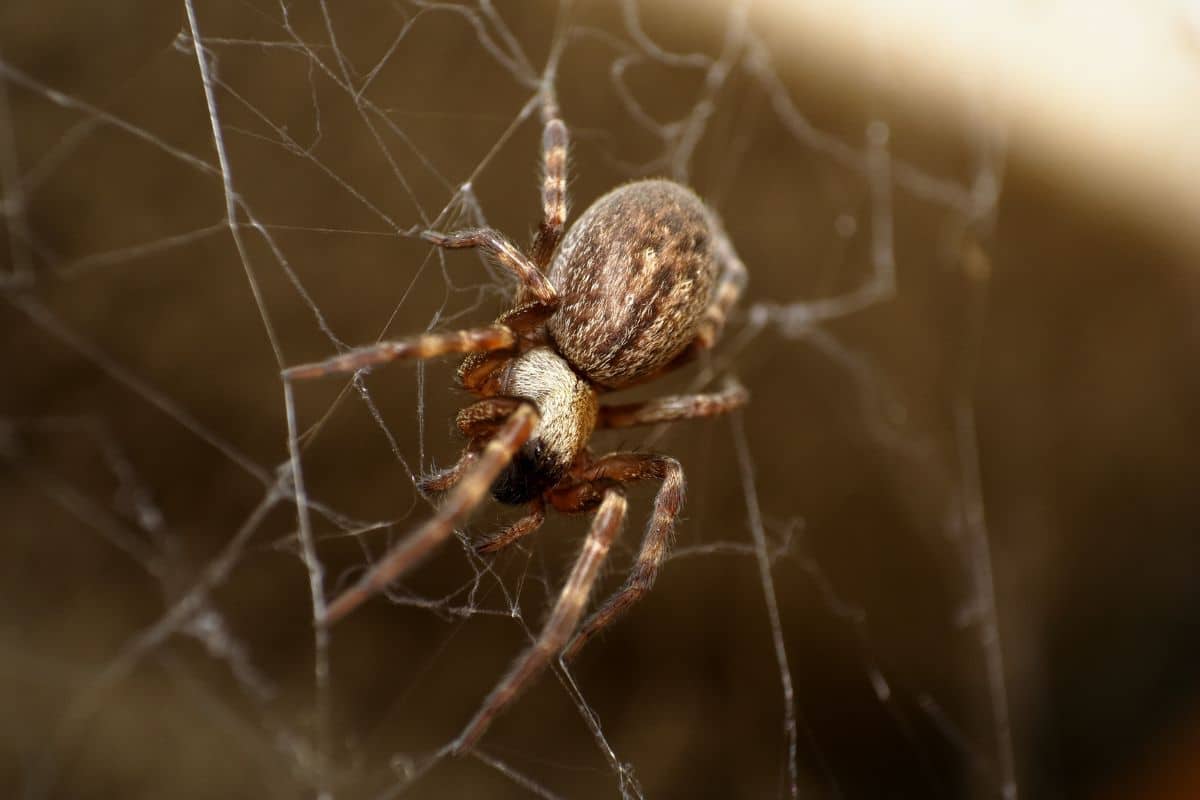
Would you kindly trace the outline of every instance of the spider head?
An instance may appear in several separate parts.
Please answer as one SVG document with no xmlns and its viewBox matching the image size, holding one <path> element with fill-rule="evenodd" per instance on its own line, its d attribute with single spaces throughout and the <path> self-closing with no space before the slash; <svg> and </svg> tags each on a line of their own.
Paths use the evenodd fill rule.
<svg viewBox="0 0 1200 800">
<path fill-rule="evenodd" d="M 563 358 L 547 347 L 539 347 L 516 356 L 504 369 L 500 384 L 503 395 L 529 400 L 536 406 L 541 419 L 532 436 L 521 448 L 491 486 L 492 495 L 499 502 L 516 505 L 530 502 L 555 485 L 566 473 L 579 454 L 585 449 L 596 423 L 598 403 L 595 391 L 576 375 Z"/>
</svg>

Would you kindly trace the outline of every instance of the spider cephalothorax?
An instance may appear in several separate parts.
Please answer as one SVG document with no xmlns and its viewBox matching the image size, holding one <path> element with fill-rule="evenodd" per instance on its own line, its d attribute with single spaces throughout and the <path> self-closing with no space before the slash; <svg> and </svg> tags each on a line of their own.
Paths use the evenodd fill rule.
<svg viewBox="0 0 1200 800">
<path fill-rule="evenodd" d="M 590 385 L 576 374 L 565 359 L 548 346 L 539 346 L 514 357 L 504 367 L 498 390 L 504 396 L 530 401 L 539 412 L 540 421 L 533 435 L 523 445 L 493 484 L 492 495 L 499 502 L 516 505 L 532 501 L 561 480 L 577 457 L 583 452 L 595 427 L 598 405 L 597 395 Z"/>
<path fill-rule="evenodd" d="M 724 392 L 670 397 L 623 405 L 600 404 L 598 395 L 653 379 L 713 345 L 745 283 L 746 273 L 711 211 L 690 189 L 669 180 L 645 180 L 622 185 L 592 203 L 565 235 L 567 128 L 549 111 L 543 133 L 543 220 L 527 255 L 494 229 L 483 228 L 447 234 L 429 231 L 422 238 L 444 248 L 480 247 L 521 281 L 515 305 L 490 326 L 381 343 L 285 371 L 288 380 L 355 371 L 399 358 L 426 358 L 453 353 L 466 354 L 457 374 L 461 385 L 480 399 L 460 411 L 456 422 L 469 443 L 455 466 L 421 481 L 423 492 L 449 492 L 435 516 L 386 554 L 359 581 L 330 604 L 325 622 L 333 623 L 403 573 L 442 541 L 490 494 L 501 503 L 529 506 L 527 515 L 477 546 L 481 552 L 496 552 L 541 526 L 547 506 L 563 513 L 597 512 L 585 545 L 537 642 L 517 659 L 454 744 L 457 752 L 471 747 L 495 717 L 561 650 L 567 659 L 649 590 L 668 549 L 684 491 L 683 470 L 672 457 L 637 453 L 592 454 L 587 446 L 594 429 L 636 426 L 726 413 L 746 403 L 747 393 L 732 381 Z M 649 479 L 662 483 L 639 555 L 626 583 L 582 627 L 578 624 L 606 553 L 626 517 L 623 483 Z"/>
</svg>

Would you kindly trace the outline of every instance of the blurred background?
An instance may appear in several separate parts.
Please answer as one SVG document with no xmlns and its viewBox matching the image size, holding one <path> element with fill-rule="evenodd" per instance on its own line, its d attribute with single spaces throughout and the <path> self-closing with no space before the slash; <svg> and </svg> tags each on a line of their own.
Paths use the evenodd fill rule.
<svg viewBox="0 0 1200 800">
<path fill-rule="evenodd" d="M 12 0 L 0 10 L 0 169 L 5 227 L 0 235 L 0 571 L 0 782 L 20 797 L 957 797 L 1184 798 L 1200 793 L 1200 543 L 1200 391 L 1197 308 L 1200 29 L 1188 4 L 986 3 L 955 11 L 938 4 L 633 3 L 213 2 L 79 4 Z M 572 133 L 571 196 L 576 213 L 616 183 L 658 174 L 688 182 L 719 212 L 752 277 L 748 293 L 713 357 L 627 398 L 710 388 L 734 373 L 754 397 L 742 416 L 598 436 L 595 448 L 653 450 L 677 456 L 690 482 L 675 552 L 650 596 L 570 667 L 545 676 L 490 729 L 475 757 L 438 757 L 540 625 L 586 530 L 587 519 L 554 517 L 534 539 L 487 562 L 465 544 L 513 519 L 494 503 L 388 597 L 372 600 L 318 645 L 297 506 L 304 502 L 330 594 L 432 512 L 412 480 L 456 457 L 454 362 L 391 365 L 361 380 L 299 383 L 289 407 L 278 369 L 382 337 L 487 323 L 507 304 L 507 278 L 469 252 L 441 257 L 414 237 L 421 229 L 485 222 L 523 243 L 539 221 L 538 92 L 553 91 Z M 619 586 L 654 498 L 649 485 L 631 492 L 631 518 L 599 592 Z M 289 441 L 301 453 L 303 492 L 290 475 Z"/>
</svg>

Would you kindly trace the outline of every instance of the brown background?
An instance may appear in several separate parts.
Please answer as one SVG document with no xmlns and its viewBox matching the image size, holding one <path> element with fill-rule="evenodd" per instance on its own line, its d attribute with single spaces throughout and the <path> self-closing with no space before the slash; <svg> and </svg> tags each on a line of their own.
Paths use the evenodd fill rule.
<svg viewBox="0 0 1200 800">
<path fill-rule="evenodd" d="M 1167 774 L 1195 722 L 1200 567 L 1196 440 L 1200 429 L 1194 255 L 1170 250 L 1114 215 L 1104 198 L 1080 196 L 1035 171 L 1021 141 L 1012 141 L 996 227 L 980 234 L 992 261 L 991 281 L 972 280 L 960 266 L 962 216 L 896 191 L 899 291 L 892 301 L 826 327 L 826 338 L 787 338 L 771 327 L 737 350 L 742 314 L 712 366 L 736 372 L 754 395 L 744 421 L 770 541 L 790 543 L 774 570 L 801 724 L 799 755 L 804 797 L 995 797 L 999 782 L 981 630 L 968 613 L 975 590 L 961 521 L 964 472 L 954 426 L 958 399 L 973 406 L 1023 796 L 1134 796 L 1144 774 Z M 196 579 L 262 499 L 262 484 L 47 328 L 50 319 L 157 389 L 268 474 L 287 457 L 278 369 L 231 237 L 224 228 L 184 246 L 81 263 L 80 259 L 221 223 L 222 185 L 148 142 L 121 132 L 9 82 L 10 119 L 20 168 L 49 164 L 24 203 L 38 282 L 1 302 L 0 452 L 2 764 L 16 787 L 51 775 L 53 797 L 288 797 L 313 793 L 304 750 L 314 731 L 311 607 L 290 505 L 271 512 L 212 599 L 255 677 L 236 676 L 192 637 L 177 635 L 139 661 L 127 676 L 87 695 L 113 659 Z M 776 797 L 783 782 L 782 700 L 757 566 L 743 552 L 673 560 L 649 600 L 588 650 L 573 672 L 613 748 L 649 796 Z M 435 214 L 496 142 L 530 92 L 485 54 L 472 27 L 456 13 L 422 16 L 387 60 L 368 93 L 411 142 L 385 131 L 383 149 L 349 98 L 292 51 L 236 43 L 281 39 L 276 8 L 202 3 L 198 13 L 221 79 L 403 229 Z M 467 254 L 440 263 L 292 151 L 228 90 L 217 94 L 237 188 L 272 233 L 331 328 L 348 343 L 370 342 L 394 313 L 393 334 L 488 320 L 503 304 L 496 282 Z M 485 580 L 470 619 L 429 610 L 374 601 L 333 633 L 330 743 L 338 796 L 369 796 L 399 782 L 406 765 L 450 740 L 525 641 L 494 581 Z M 692 162 L 692 183 L 718 207 L 753 277 L 746 304 L 812 299 L 859 286 L 869 273 L 867 183 L 794 140 L 744 75 L 735 75 Z M 0 59 L 39 82 L 103 109 L 212 164 L 216 160 L 194 55 L 171 44 L 187 23 L 177 3 L 107 3 L 102 9 L 17 1 L 0 12 Z M 355 395 L 343 399 L 303 455 L 309 492 L 355 519 L 396 522 L 363 538 L 373 554 L 429 513 L 384 435 Z M 607 79 L 614 52 L 599 35 L 572 39 L 557 89 L 574 138 L 571 192 L 577 210 L 661 152 Z M 820 128 L 857 144 L 870 118 L 891 124 L 897 154 L 932 174 L 968 181 L 981 136 L 957 115 L 935 120 L 833 75 L 801 72 L 786 79 L 794 104 Z M 483 750 L 564 797 L 613 797 L 617 783 L 560 683 L 548 675 L 488 733 Z M 680 457 L 691 483 L 679 547 L 750 541 L 729 421 L 678 425 L 652 446 Z M 454 457 L 452 364 L 381 369 L 367 383 L 402 457 L 414 471 Z M 489 222 L 521 241 L 536 221 L 536 123 L 521 126 L 473 184 Z M 131 530 L 129 504 L 94 438 L 46 420 L 81 415 L 110 435 L 165 518 L 162 541 L 134 534 L 165 557 L 161 581 L 98 532 L 108 524 Z M 498 559 L 496 567 L 534 629 L 584 530 L 584 519 L 555 519 L 528 550 Z M 260 239 L 248 231 L 250 258 L 288 364 L 321 356 L 334 348 Z M 385 52 L 414 9 L 382 3 L 334 11 L 340 47 L 361 75 Z M 529 792 L 475 759 L 443 761 L 407 790 L 411 797 L 526 797 Z M 695 72 L 642 63 L 627 74 L 635 95 L 662 121 L 687 113 L 701 84 Z M 472 568 L 453 544 L 405 583 L 416 596 L 438 599 L 469 586 Z M 721 29 L 646 9 L 645 28 L 669 50 L 717 52 Z M 549 13 L 533 5 L 501 9 L 533 64 L 542 64 L 551 37 Z M 330 588 L 363 558 L 360 546 L 318 522 Z M 316 423 L 342 388 L 335 380 L 298 387 L 301 425 Z M 641 488 L 606 587 L 617 584 L 653 494 Z M 327 41 L 315 9 L 295 7 L 293 23 L 307 42 Z M 590 7 L 582 17 L 593 29 L 628 38 L 617 14 Z M 859 235 L 840 241 L 833 224 L 840 213 L 857 216 Z M 492 531 L 507 512 L 489 506 L 470 531 Z M 647 447 L 639 434 L 623 433 L 599 446 Z M 882 704 L 870 685 L 877 670 L 894 691 Z M 655 388 L 681 390 L 696 370 Z M 412 186 L 407 194 L 384 152 Z"/>
</svg>

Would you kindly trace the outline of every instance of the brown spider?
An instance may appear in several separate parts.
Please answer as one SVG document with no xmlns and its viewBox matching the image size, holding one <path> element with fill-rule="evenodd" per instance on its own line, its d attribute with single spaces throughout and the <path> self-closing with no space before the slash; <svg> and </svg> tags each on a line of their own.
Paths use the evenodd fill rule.
<svg viewBox="0 0 1200 800">
<path fill-rule="evenodd" d="M 527 515 L 477 547 L 486 554 L 510 545 L 542 526 L 547 505 L 564 514 L 597 511 L 583 548 L 539 637 L 514 663 L 452 746 L 457 754 L 472 747 L 493 720 L 560 652 L 569 661 L 594 634 L 619 617 L 651 588 L 668 549 L 685 490 L 680 463 L 668 456 L 621 452 L 595 457 L 587 447 L 594 428 L 618 428 L 718 415 L 743 406 L 749 394 L 732 380 L 723 392 L 669 397 L 634 404 L 600 405 L 597 394 L 651 380 L 713 346 L 746 281 L 746 273 L 712 213 L 690 189 L 669 180 L 642 180 L 618 187 L 595 201 L 564 236 L 568 128 L 548 111 L 543 133 L 543 219 L 527 256 L 496 230 L 485 228 L 446 234 L 429 231 L 422 238 L 442 248 L 480 248 L 521 280 L 515 304 L 490 326 L 379 343 L 283 372 L 287 380 L 353 372 L 400 358 L 425 359 L 451 353 L 467 354 L 457 372 L 461 386 L 481 398 L 460 411 L 456 422 L 469 443 L 455 466 L 420 481 L 422 492 L 451 492 L 433 518 L 406 537 L 328 607 L 325 623 L 330 625 L 391 583 L 447 538 L 490 493 L 498 502 L 529 507 Z M 647 478 L 662 482 L 638 557 L 624 586 L 576 630 L 603 561 L 627 514 L 622 484 Z"/>
</svg>

